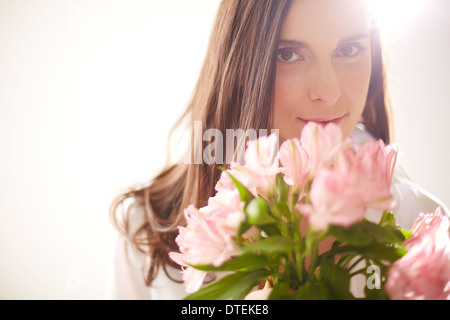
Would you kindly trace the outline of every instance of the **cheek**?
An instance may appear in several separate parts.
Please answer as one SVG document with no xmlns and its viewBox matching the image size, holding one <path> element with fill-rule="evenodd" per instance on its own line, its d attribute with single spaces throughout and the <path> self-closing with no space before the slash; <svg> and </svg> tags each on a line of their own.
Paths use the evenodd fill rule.
<svg viewBox="0 0 450 320">
<path fill-rule="evenodd" d="M 299 79 L 292 74 L 284 71 L 278 71 L 275 83 L 274 100 L 274 108 L 275 112 L 279 111 L 284 112 L 288 112 L 295 108 L 296 103 L 300 100 L 301 92 L 301 85 Z"/>
<path fill-rule="evenodd" d="M 274 98 L 274 119 L 273 128 L 278 129 L 282 139 L 287 139 L 300 136 L 301 126 L 296 118 L 298 115 L 298 106 L 300 105 L 303 98 L 305 85 L 303 80 L 301 77 L 301 73 L 283 69 L 284 70 L 278 70 L 275 83 Z"/>
<path fill-rule="evenodd" d="M 274 113 L 277 113 L 284 117 L 294 117 L 298 116 L 299 106 L 304 105 L 307 89 L 307 78 L 305 70 L 297 66 L 292 67 L 290 66 L 284 66 L 278 66 L 275 83 L 274 98 Z"/>
<path fill-rule="evenodd" d="M 362 111 L 365 105 L 367 97 L 371 74 L 371 66 L 370 59 L 366 59 L 366 61 L 364 61 L 360 64 L 353 66 L 351 70 L 347 70 L 342 73 L 341 90 L 346 93 L 347 97 L 350 101 L 349 105 L 350 111 L 357 112 Z"/>
<path fill-rule="evenodd" d="M 364 65 L 360 65 L 352 70 L 348 70 L 341 76 L 341 89 L 344 94 L 345 92 L 345 105 L 347 106 L 350 116 L 342 128 L 345 136 L 351 135 L 350 134 L 359 121 L 360 122 L 363 111 L 366 104 L 371 74 L 371 63 L 369 62 Z"/>
</svg>

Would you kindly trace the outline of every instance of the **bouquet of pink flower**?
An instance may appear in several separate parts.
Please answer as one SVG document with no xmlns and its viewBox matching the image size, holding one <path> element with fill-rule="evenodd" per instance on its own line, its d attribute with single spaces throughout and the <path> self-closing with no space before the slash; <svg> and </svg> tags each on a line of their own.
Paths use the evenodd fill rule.
<svg viewBox="0 0 450 320">
<path fill-rule="evenodd" d="M 351 139 L 343 140 L 339 126 L 310 123 L 304 128 L 300 139 L 285 140 L 278 151 L 278 137 L 272 135 L 248 142 L 243 164 L 234 163 L 228 170 L 224 170 L 216 186 L 216 195 L 210 198 L 207 206 L 198 209 L 191 205 L 185 210 L 186 226 L 181 228 L 176 239 L 180 252 L 170 252 L 171 258 L 183 267 L 183 278 L 189 299 L 243 299 L 262 282 L 270 285 L 269 299 L 355 299 L 350 284 L 356 276 L 365 277 L 362 290 L 366 299 L 450 299 L 450 252 L 449 219 L 438 209 L 432 215 L 421 214 L 410 232 L 397 226 L 393 215 L 388 210 L 394 203 L 390 189 L 397 156 L 396 147 L 372 140 L 354 151 Z M 377 223 L 366 220 L 366 212 L 369 208 L 381 212 Z M 207 272 L 222 274 L 219 279 L 202 287 Z"/>
</svg>

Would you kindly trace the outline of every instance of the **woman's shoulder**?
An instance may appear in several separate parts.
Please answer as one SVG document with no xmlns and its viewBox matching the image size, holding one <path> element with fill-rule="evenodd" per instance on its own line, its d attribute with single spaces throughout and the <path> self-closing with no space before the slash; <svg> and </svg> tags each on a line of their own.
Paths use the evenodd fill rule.
<svg viewBox="0 0 450 320">
<path fill-rule="evenodd" d="M 159 300 L 174 299 L 174 300 L 183 298 L 186 294 L 183 286 L 180 282 L 182 276 L 180 270 L 167 266 L 159 269 L 157 275 L 153 280 L 151 286 L 145 286 L 144 271 L 151 261 L 150 255 L 145 253 L 137 247 L 138 246 L 129 239 L 133 235 L 144 229 L 147 222 L 148 212 L 151 208 L 146 207 L 140 196 L 129 196 L 122 201 L 121 206 L 121 213 L 123 221 L 126 225 L 126 233 L 120 232 L 117 233 L 116 241 L 107 283 L 106 298 L 111 299 L 155 299 Z M 179 280 L 174 282 L 172 279 Z"/>
<path fill-rule="evenodd" d="M 396 169 L 393 176 L 391 191 L 396 200 L 396 204 L 392 209 L 396 217 L 397 223 L 402 226 L 409 229 L 418 217 L 420 213 L 432 213 L 439 207 L 441 207 L 444 213 L 450 216 L 450 211 L 443 202 L 430 192 L 410 179 L 405 170 L 404 170 L 400 164 Z"/>
</svg>

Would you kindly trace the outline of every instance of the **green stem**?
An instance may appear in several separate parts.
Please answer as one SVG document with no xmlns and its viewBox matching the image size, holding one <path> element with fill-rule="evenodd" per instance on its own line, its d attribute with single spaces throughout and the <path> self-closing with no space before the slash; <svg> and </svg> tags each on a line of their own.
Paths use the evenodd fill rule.
<svg viewBox="0 0 450 320">
<path fill-rule="evenodd" d="M 378 224 L 378 225 L 382 225 L 383 224 L 385 220 L 387 215 L 389 212 L 388 210 L 385 210 L 382 214 L 381 218 Z"/>
<path fill-rule="evenodd" d="M 295 193 L 293 193 L 290 198 L 290 207 L 291 219 L 294 219 L 295 222 L 295 217 L 297 216 L 296 205 L 298 201 L 299 194 Z"/>
<path fill-rule="evenodd" d="M 277 205 L 276 199 L 270 198 L 268 204 L 269 204 L 269 208 L 272 213 L 272 217 L 277 220 L 282 220 L 282 214 Z"/>
<path fill-rule="evenodd" d="M 311 184 L 312 180 L 306 184 L 305 187 L 305 204 L 310 204 L 310 200 L 309 196 L 311 187 Z"/>
<path fill-rule="evenodd" d="M 336 263 L 337 265 L 345 267 L 349 262 L 349 261 L 352 257 L 346 254 L 342 254 L 338 256 L 338 259 Z"/>
<path fill-rule="evenodd" d="M 355 267 L 362 261 L 364 260 L 364 257 L 361 257 L 358 259 L 348 267 L 348 270 L 352 270 Z"/>
<path fill-rule="evenodd" d="M 312 229 L 308 229 L 306 237 L 307 236 L 308 237 L 307 241 L 311 241 L 309 244 L 309 249 L 311 256 L 309 272 L 309 278 L 311 279 L 314 273 L 317 266 L 318 258 L 318 242 L 316 238 L 315 240 L 315 235 L 313 231 L 310 230 Z"/>
</svg>

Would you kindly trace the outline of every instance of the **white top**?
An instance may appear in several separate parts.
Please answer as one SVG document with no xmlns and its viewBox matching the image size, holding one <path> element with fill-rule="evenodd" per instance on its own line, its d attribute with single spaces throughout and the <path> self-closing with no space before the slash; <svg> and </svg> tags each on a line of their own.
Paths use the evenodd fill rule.
<svg viewBox="0 0 450 320">
<path fill-rule="evenodd" d="M 142 271 L 145 258 L 143 254 L 138 251 L 122 236 L 118 236 L 109 271 L 105 299 L 130 299 L 179 300 L 187 295 L 182 284 L 172 281 L 161 268 L 150 288 L 145 285 Z M 448 215 L 450 211 L 439 200 L 422 188 L 411 181 L 401 167 L 397 165 L 392 182 L 391 191 L 396 200 L 396 205 L 392 210 L 398 224 L 404 228 L 410 229 L 413 223 L 420 213 L 433 213 L 437 207 L 441 206 L 444 212 Z M 373 138 L 362 126 L 357 126 L 351 136 L 357 147 Z M 140 224 L 144 216 L 143 207 L 133 206 L 129 209 L 130 221 L 136 221 L 136 225 Z M 354 288 L 364 288 L 364 277 L 352 281 L 352 292 L 357 296 L 363 293 Z M 173 278 L 181 280 L 181 274 L 179 270 L 168 267 L 168 271 Z M 378 222 L 380 214 L 375 212 L 368 212 L 367 218 Z"/>
</svg>

